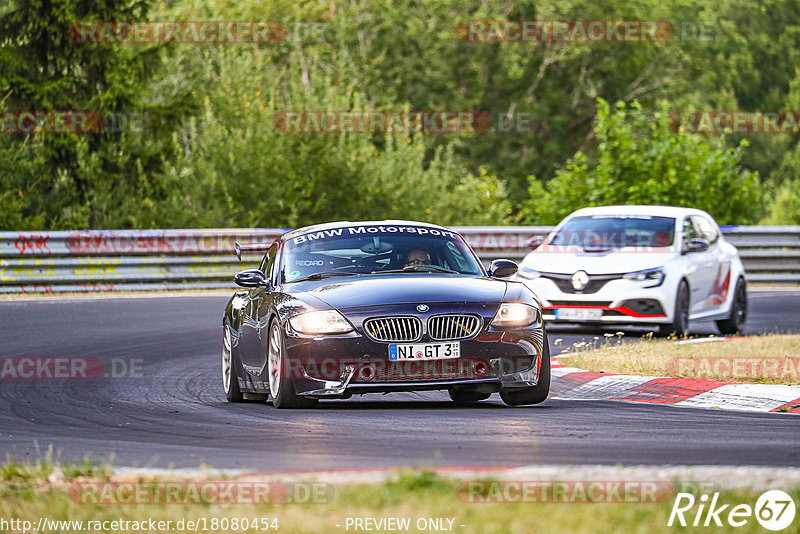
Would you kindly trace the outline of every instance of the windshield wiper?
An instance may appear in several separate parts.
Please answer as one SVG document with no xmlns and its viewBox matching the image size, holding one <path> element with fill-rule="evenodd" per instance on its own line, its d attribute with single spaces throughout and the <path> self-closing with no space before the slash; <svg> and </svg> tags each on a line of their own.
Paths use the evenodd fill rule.
<svg viewBox="0 0 800 534">
<path fill-rule="evenodd" d="M 413 272 L 424 272 L 424 270 L 431 270 L 437 272 L 441 272 L 455 274 L 462 274 L 458 271 L 449 269 L 433 265 L 410 265 L 401 269 L 397 269 L 377 271 L 372 271 L 372 274 L 392 273 Z"/>
<path fill-rule="evenodd" d="M 313 273 L 307 276 L 300 278 L 286 281 L 290 283 L 313 280 L 317 280 L 330 277 L 343 276 L 359 276 L 359 273 L 328 271 L 327 271 Z"/>
</svg>

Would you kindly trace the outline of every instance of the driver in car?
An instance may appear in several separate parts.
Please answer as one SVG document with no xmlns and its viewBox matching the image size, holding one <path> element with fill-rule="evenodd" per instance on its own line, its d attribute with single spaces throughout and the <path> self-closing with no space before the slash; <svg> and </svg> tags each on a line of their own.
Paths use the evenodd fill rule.
<svg viewBox="0 0 800 534">
<path fill-rule="evenodd" d="M 421 249 L 414 249 L 408 253 L 403 267 L 407 267 L 419 265 L 431 265 L 431 259 L 429 253 Z"/>
</svg>

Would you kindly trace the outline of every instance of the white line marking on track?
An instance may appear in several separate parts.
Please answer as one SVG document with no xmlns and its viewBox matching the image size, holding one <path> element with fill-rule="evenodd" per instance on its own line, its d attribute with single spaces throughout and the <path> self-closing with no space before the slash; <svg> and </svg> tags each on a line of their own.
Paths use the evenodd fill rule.
<svg viewBox="0 0 800 534">
<path fill-rule="evenodd" d="M 761 384 L 728 384 L 697 395 L 677 403 L 678 406 L 687 406 L 703 408 L 725 408 L 752 411 L 768 411 L 779 407 L 800 397 L 800 386 L 771 385 Z"/>
</svg>

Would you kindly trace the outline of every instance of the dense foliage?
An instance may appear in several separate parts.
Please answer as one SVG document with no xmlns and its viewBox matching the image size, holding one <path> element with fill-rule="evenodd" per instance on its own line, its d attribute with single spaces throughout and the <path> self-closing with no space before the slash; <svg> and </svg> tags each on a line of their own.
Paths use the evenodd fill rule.
<svg viewBox="0 0 800 534">
<path fill-rule="evenodd" d="M 674 110 L 800 110 L 800 4 L 793 0 L 668 0 L 550 1 L 400 0 L 255 1 L 211 0 L 22 0 L 0 3 L 0 110 L 95 110 L 105 114 L 146 117 L 138 127 L 86 134 L 0 133 L 0 228 L 286 227 L 337 219 L 408 218 L 450 224 L 550 224 L 577 207 L 614 203 L 690 205 L 707 210 L 724 223 L 800 224 L 800 147 L 797 134 L 721 135 L 673 132 L 666 121 Z M 83 21 L 183 20 L 281 21 L 287 33 L 278 43 L 83 43 L 70 38 L 70 25 Z M 285 133 L 273 121 L 282 111 L 481 110 L 492 120 L 488 130 L 474 133 Z M 470 20 L 612 20 L 669 20 L 676 33 L 658 42 L 467 42 L 458 23 Z"/>
<path fill-rule="evenodd" d="M 693 207 L 700 206 L 714 214 L 719 224 L 735 224 L 743 220 L 753 220 L 758 210 L 759 188 L 757 174 L 740 168 L 741 153 L 748 144 L 744 141 L 736 148 L 714 148 L 702 139 L 672 133 L 669 122 L 669 114 L 665 105 L 654 113 L 644 112 L 636 102 L 629 111 L 621 101 L 612 112 L 607 102 L 599 98 L 596 130 L 597 148 L 593 151 L 595 162 L 589 164 L 585 155 L 579 151 L 568 163 L 565 170 L 557 169 L 556 176 L 543 187 L 535 177 L 530 177 L 530 198 L 522 211 L 527 218 L 545 224 L 554 224 L 577 208 L 618 204 L 655 204 Z"/>
</svg>

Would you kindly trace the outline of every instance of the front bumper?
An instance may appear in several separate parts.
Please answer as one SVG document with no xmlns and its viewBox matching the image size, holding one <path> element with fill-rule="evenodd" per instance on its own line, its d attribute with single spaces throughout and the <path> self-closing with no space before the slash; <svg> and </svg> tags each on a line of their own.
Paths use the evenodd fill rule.
<svg viewBox="0 0 800 534">
<path fill-rule="evenodd" d="M 537 328 L 521 331 L 484 331 L 475 338 L 461 341 L 461 358 L 445 360 L 410 360 L 399 362 L 388 361 L 388 343 L 375 342 L 360 334 L 314 338 L 287 331 L 286 343 L 289 372 L 298 395 L 318 397 L 341 397 L 371 392 L 414 391 L 436 390 L 463 387 L 494 391 L 502 389 L 535 386 L 538 382 L 543 336 L 540 324 Z"/>
<path fill-rule="evenodd" d="M 549 322 L 564 323 L 643 324 L 647 325 L 668 323 L 673 320 L 675 297 L 674 290 L 665 282 L 655 287 L 648 287 L 648 283 L 623 279 L 614 279 L 607 282 L 598 290 L 593 292 L 568 292 L 561 290 L 553 280 L 546 278 L 527 279 L 519 278 L 539 296 L 542 302 L 543 318 Z M 600 315 L 593 311 L 591 318 L 581 318 L 572 313 L 560 313 L 560 310 L 577 310 L 575 309 L 599 310 Z"/>
</svg>

